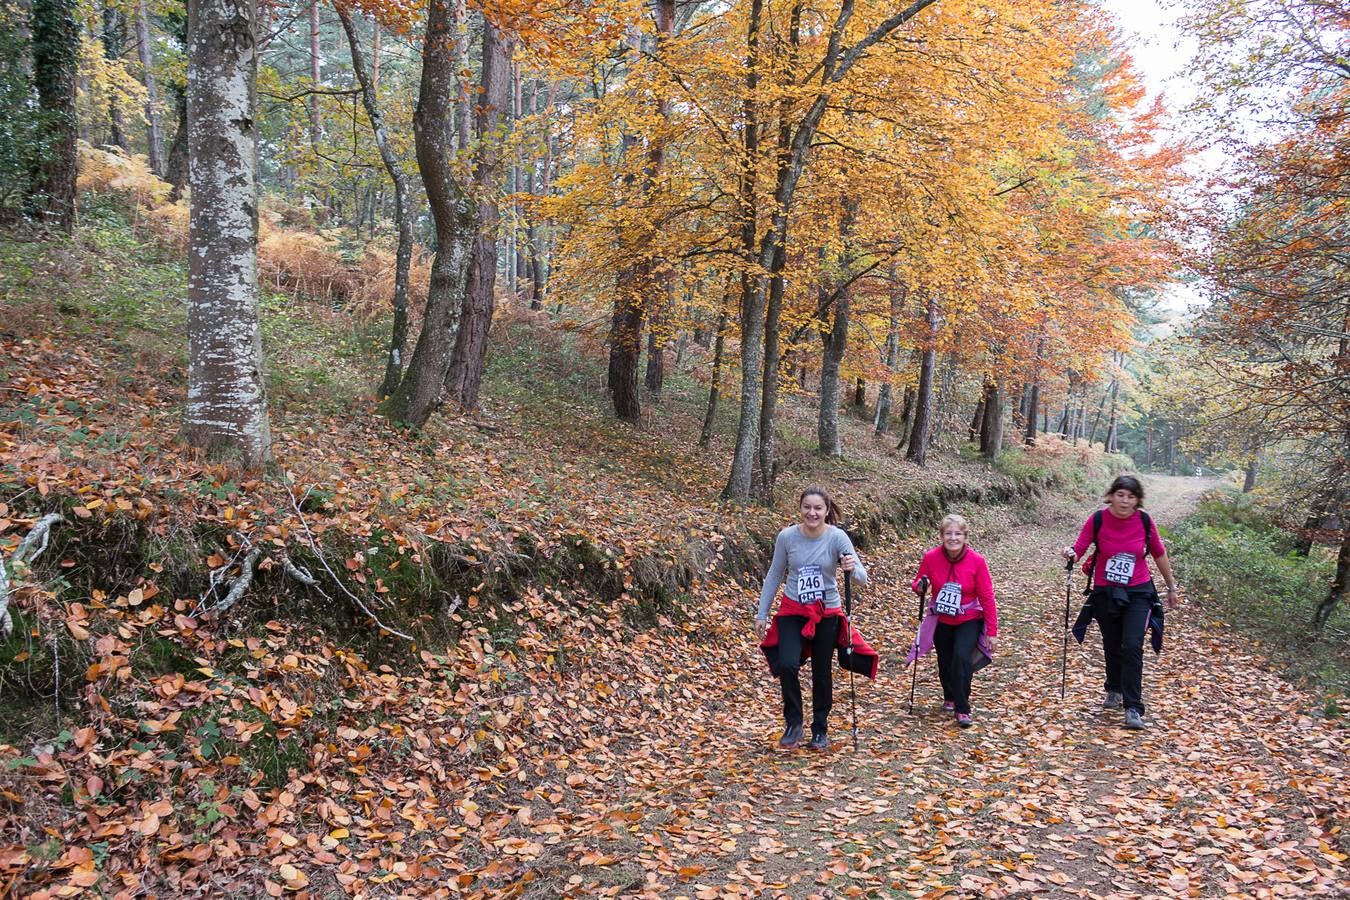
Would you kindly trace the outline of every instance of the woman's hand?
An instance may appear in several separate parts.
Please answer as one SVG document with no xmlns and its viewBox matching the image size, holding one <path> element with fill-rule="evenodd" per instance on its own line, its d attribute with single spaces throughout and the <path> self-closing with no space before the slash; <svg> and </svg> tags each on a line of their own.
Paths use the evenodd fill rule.
<svg viewBox="0 0 1350 900">
<path fill-rule="evenodd" d="M 991 652 L 995 652 L 997 650 L 998 640 L 997 636 L 986 635 L 986 641 Z"/>
<path fill-rule="evenodd" d="M 1167 609 L 1174 610 L 1179 607 L 1183 598 L 1183 593 L 1181 585 L 1178 584 L 1167 587 L 1165 604 Z"/>
<path fill-rule="evenodd" d="M 840 556 L 840 565 L 844 572 L 851 574 L 855 569 L 857 565 L 857 559 L 853 554 L 845 553 Z"/>
<path fill-rule="evenodd" d="M 1061 549 L 1061 554 L 1064 559 L 1071 562 L 1077 557 L 1072 547 L 1066 546 Z"/>
<path fill-rule="evenodd" d="M 767 618 L 757 618 L 755 622 L 755 629 L 757 637 L 760 641 L 763 641 L 767 633 L 769 623 Z"/>
</svg>

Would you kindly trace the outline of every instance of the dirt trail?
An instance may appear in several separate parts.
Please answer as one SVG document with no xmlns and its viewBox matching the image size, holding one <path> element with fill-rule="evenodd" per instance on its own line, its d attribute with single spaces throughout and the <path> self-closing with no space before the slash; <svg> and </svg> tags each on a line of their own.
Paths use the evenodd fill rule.
<svg viewBox="0 0 1350 900">
<path fill-rule="evenodd" d="M 1065 585 L 1056 550 L 1072 537 L 1086 506 L 1071 519 L 1024 525 L 1007 519 L 975 522 L 977 547 L 989 557 L 999 595 L 1002 644 L 996 664 L 977 675 L 973 699 L 976 727 L 962 732 L 942 710 L 933 657 L 920 665 L 914 714 L 908 713 L 909 678 L 900 661 L 913 634 L 915 600 L 906 587 L 923 546 L 916 542 L 871 550 L 872 585 L 858 598 L 858 623 L 884 656 L 878 682 L 856 681 L 860 749 L 850 747 L 848 680 L 837 680 L 832 753 L 778 752 L 773 745 L 781 729 L 777 689 L 749 644 L 727 668 L 748 681 L 737 702 L 709 721 L 677 721 L 646 736 L 623 775 L 624 797 L 609 799 L 613 830 L 602 839 L 601 857 L 527 887 L 531 896 L 615 894 L 668 897 L 1171 896 L 1346 896 L 1350 891 L 1345 834 L 1347 730 L 1307 709 L 1308 699 L 1271 673 L 1239 641 L 1203 625 L 1203 609 L 1186 607 L 1168 619 L 1166 652 L 1144 661 L 1149 730 L 1139 734 L 1121 729 L 1121 713 L 1100 710 L 1100 644 L 1094 628 L 1083 648 L 1069 642 L 1066 699 L 1059 700 Z M 1149 507 L 1163 525 L 1178 521 L 1214 479 L 1151 477 Z M 688 684 L 709 679 L 709 660 L 691 661 Z"/>
</svg>

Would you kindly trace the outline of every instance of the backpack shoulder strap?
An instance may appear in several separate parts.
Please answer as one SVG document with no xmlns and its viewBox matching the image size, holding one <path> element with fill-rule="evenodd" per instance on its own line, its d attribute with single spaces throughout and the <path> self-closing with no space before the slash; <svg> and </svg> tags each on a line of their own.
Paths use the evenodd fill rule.
<svg viewBox="0 0 1350 900">
<path fill-rule="evenodd" d="M 1144 531 L 1144 555 L 1148 555 L 1148 550 L 1153 527 L 1152 521 L 1148 513 L 1142 509 L 1140 510 L 1141 520 Z"/>
</svg>

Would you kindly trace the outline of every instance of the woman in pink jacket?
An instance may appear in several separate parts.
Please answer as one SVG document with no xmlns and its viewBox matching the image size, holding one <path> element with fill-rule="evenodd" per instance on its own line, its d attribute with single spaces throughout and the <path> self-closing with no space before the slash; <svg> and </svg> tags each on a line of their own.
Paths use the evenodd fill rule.
<svg viewBox="0 0 1350 900">
<path fill-rule="evenodd" d="M 939 670 L 944 697 L 944 710 L 955 712 L 957 724 L 964 728 L 972 725 L 969 700 L 972 677 L 975 670 L 974 656 L 982 651 L 992 653 L 997 643 L 998 624 L 995 594 L 986 559 L 968 546 L 969 525 L 963 517 L 953 514 L 945 517 L 940 524 L 941 543 L 924 555 L 911 587 L 918 594 L 925 578 L 932 587 L 926 621 L 932 629 L 932 645 L 937 649 Z M 935 628 L 929 620 L 936 617 Z"/>
</svg>

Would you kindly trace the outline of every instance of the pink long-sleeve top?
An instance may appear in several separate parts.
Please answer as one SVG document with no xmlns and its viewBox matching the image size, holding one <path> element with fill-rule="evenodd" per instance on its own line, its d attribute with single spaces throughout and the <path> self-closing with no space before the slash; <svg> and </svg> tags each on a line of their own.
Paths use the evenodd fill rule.
<svg viewBox="0 0 1350 900">
<path fill-rule="evenodd" d="M 997 637 L 998 625 L 995 592 L 987 563 L 984 557 L 969 547 L 964 548 L 961 556 L 955 561 L 949 560 L 944 549 L 940 546 L 925 552 L 911 587 L 917 592 L 920 580 L 926 576 L 930 584 L 929 609 L 935 611 L 935 604 L 945 585 L 953 582 L 961 586 L 960 613 L 954 615 L 938 612 L 938 621 L 944 624 L 954 625 L 980 618 L 985 619 L 985 634 L 989 637 Z"/>
<path fill-rule="evenodd" d="M 1092 583 L 1099 586 L 1110 585 L 1116 579 L 1108 579 L 1106 573 L 1107 562 L 1120 555 L 1133 557 L 1134 565 L 1127 586 L 1133 586 L 1150 581 L 1152 577 L 1146 558 L 1149 554 L 1156 559 L 1167 553 L 1154 522 L 1146 541 L 1142 518 L 1137 509 L 1126 519 L 1117 518 L 1108 508 L 1103 508 L 1101 517 L 1102 523 L 1097 538 L 1097 548 Z M 1093 544 L 1093 516 L 1088 516 L 1073 547 L 1076 558 L 1081 559 Z"/>
</svg>

